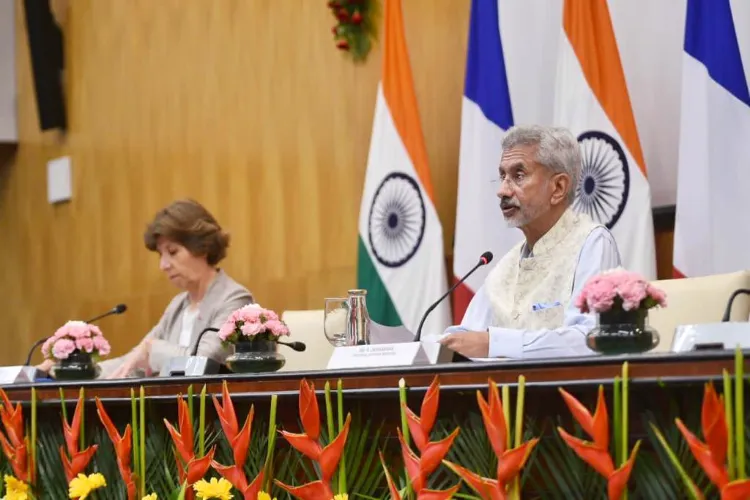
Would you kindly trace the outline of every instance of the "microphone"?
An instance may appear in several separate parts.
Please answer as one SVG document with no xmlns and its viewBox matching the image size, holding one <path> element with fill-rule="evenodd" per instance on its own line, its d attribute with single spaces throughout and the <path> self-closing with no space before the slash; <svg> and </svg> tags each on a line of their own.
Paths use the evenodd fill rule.
<svg viewBox="0 0 750 500">
<path fill-rule="evenodd" d="M 127 306 L 124 304 L 119 304 L 114 307 L 108 311 L 84 322 L 91 323 L 98 320 L 111 315 L 122 314 L 127 310 Z"/>
<path fill-rule="evenodd" d="M 121 314 L 127 310 L 127 306 L 124 304 L 119 304 L 106 312 L 84 322 L 86 323 L 90 323 L 108 316 L 117 314 Z M 42 345 L 49 337 L 38 340 L 35 342 L 29 351 L 25 362 L 23 366 L 29 366 L 34 352 L 38 346 Z"/>
<path fill-rule="evenodd" d="M 300 341 L 296 341 L 288 343 L 277 341 L 278 344 L 283 345 L 289 347 L 295 351 L 300 352 L 304 352 L 306 349 L 306 344 Z"/>
<path fill-rule="evenodd" d="M 493 258 L 492 252 L 488 251 L 482 254 L 477 264 L 459 280 L 441 297 L 427 309 L 420 322 L 414 340 L 416 342 L 420 341 L 422 327 L 428 315 L 447 297 L 461 284 L 467 279 L 479 268 L 491 262 Z"/>
<path fill-rule="evenodd" d="M 725 311 L 723 316 L 721 322 L 728 322 L 730 318 L 733 304 L 734 301 L 737 296 L 743 294 L 750 295 L 750 289 L 739 289 L 734 291 L 730 297 L 727 303 Z"/>
</svg>

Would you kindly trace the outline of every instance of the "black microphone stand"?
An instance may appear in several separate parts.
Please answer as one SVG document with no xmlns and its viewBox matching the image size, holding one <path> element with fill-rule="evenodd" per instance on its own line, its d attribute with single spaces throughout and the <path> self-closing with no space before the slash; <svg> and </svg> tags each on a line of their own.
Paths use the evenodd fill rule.
<svg viewBox="0 0 750 500">
<path fill-rule="evenodd" d="M 477 264 L 459 280 L 443 295 L 427 309 L 420 322 L 414 340 L 415 342 L 419 342 L 421 338 L 421 332 L 425 321 L 429 314 L 447 297 L 461 284 L 480 267 L 489 263 L 489 259 L 485 259 L 484 256 Z M 492 258 L 490 254 L 490 259 Z"/>
</svg>

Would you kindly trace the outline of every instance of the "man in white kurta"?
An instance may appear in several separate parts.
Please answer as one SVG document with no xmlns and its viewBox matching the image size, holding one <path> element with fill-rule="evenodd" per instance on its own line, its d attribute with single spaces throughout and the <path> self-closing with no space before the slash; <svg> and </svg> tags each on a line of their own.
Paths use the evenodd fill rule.
<svg viewBox="0 0 750 500">
<path fill-rule="evenodd" d="M 500 259 L 473 298 L 460 325 L 449 328 L 441 342 L 467 357 L 476 358 L 498 357 L 519 358 L 575 356 L 594 353 L 586 347 L 585 336 L 597 324 L 595 315 L 581 313 L 574 305 L 575 298 L 590 277 L 620 265 L 620 258 L 614 238 L 604 226 L 595 223 L 586 215 L 575 212 L 571 206 L 580 177 L 581 161 L 578 143 L 567 129 L 532 126 L 511 128 L 505 136 L 499 172 L 500 182 L 498 197 L 506 223 L 521 230 L 526 238 Z"/>
</svg>

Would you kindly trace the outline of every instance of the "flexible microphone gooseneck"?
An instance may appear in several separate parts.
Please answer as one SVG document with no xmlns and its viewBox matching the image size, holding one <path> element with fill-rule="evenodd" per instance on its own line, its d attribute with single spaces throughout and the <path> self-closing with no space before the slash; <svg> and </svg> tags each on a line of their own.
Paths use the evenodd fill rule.
<svg viewBox="0 0 750 500">
<path fill-rule="evenodd" d="M 198 348 L 203 336 L 208 332 L 219 332 L 218 328 L 211 327 L 207 327 L 199 333 L 194 346 L 191 352 L 190 356 L 196 356 L 198 351 Z"/>
<path fill-rule="evenodd" d="M 195 345 L 191 353 L 191 356 L 196 356 L 198 351 L 199 344 L 204 334 L 208 332 L 217 332 L 220 330 L 212 327 L 208 327 L 201 331 L 196 340 Z M 295 351 L 300 352 L 304 352 L 306 349 L 306 345 L 302 342 L 298 341 L 286 343 L 279 340 L 276 343 L 289 347 Z"/>
<path fill-rule="evenodd" d="M 127 306 L 124 304 L 119 304 L 114 307 L 108 311 L 84 322 L 87 323 L 92 323 L 98 320 L 111 315 L 116 315 L 124 313 L 127 309 Z M 49 337 L 47 337 L 38 340 L 33 344 L 28 353 L 24 366 L 29 366 L 34 352 L 38 346 L 42 345 Z"/>
<path fill-rule="evenodd" d="M 721 321 L 724 322 L 728 322 L 730 318 L 733 304 L 734 301 L 737 296 L 743 294 L 750 295 L 750 289 L 739 289 L 734 291 L 730 297 L 727 303 L 724 314 Z"/>
<path fill-rule="evenodd" d="M 492 252 L 488 251 L 482 254 L 478 262 L 474 267 L 452 286 L 449 290 L 427 309 L 420 322 L 414 340 L 416 342 L 420 341 L 421 337 L 421 332 L 425 321 L 429 314 L 447 297 L 461 284 L 467 279 L 479 268 L 491 262 L 493 258 Z"/>
</svg>

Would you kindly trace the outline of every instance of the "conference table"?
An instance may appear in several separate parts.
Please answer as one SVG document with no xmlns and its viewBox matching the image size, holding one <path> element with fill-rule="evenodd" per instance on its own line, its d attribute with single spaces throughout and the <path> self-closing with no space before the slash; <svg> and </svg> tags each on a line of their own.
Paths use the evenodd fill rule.
<svg viewBox="0 0 750 500">
<path fill-rule="evenodd" d="M 477 402 L 477 390 L 486 395 L 489 380 L 509 387 L 510 414 L 514 416 L 519 376 L 524 378 L 524 437 L 541 437 L 537 452 L 524 474 L 524 498 L 573 498 L 582 494 L 587 498 L 598 498 L 605 483 L 565 448 L 556 430 L 557 425 L 574 432 L 573 420 L 557 388 L 563 388 L 578 399 L 593 413 L 599 386 L 604 386 L 610 417 L 613 413 L 613 386 L 615 377 L 622 377 L 626 365 L 629 390 L 629 441 L 644 440 L 634 472 L 635 499 L 654 492 L 641 490 L 660 482 L 667 491 L 680 491 L 680 484 L 649 428 L 655 423 L 676 447 L 680 438 L 674 429 L 674 419 L 679 416 L 694 432 L 699 433 L 701 404 L 705 382 L 712 381 L 721 392 L 723 371 L 733 374 L 738 363 L 747 366 L 747 351 L 739 359 L 733 350 L 709 350 L 681 353 L 653 353 L 631 355 L 451 363 L 438 365 L 252 374 L 232 374 L 198 377 L 159 377 L 138 379 L 61 382 L 52 381 L 3 386 L 10 400 L 21 402 L 26 413 L 34 390 L 37 409 L 39 434 L 58 433 L 57 442 L 62 442 L 60 419 L 61 397 L 65 399 L 69 418 L 81 391 L 85 402 L 87 426 L 101 426 L 97 420 L 93 398 L 100 399 L 119 429 L 132 420 L 132 394 L 139 398 L 142 388 L 152 432 L 163 432 L 163 419 L 176 423 L 178 396 L 192 393 L 195 412 L 199 406 L 198 395 L 206 387 L 205 418 L 208 427 L 220 429 L 210 396 L 220 396 L 225 380 L 241 424 L 252 403 L 258 430 L 267 425 L 271 395 L 277 395 L 277 424 L 279 428 L 299 432 L 299 396 L 301 379 L 315 385 L 325 428 L 325 383 L 330 383 L 335 407 L 337 383 L 341 383 L 344 409 L 353 415 L 352 426 L 374 434 L 373 428 L 380 428 L 378 447 L 387 450 L 386 455 L 397 456 L 401 453 L 395 430 L 401 426 L 399 382 L 404 380 L 408 405 L 418 414 L 425 392 L 436 376 L 440 386 L 439 417 L 433 435 L 435 441 L 457 426 L 462 428 L 457 443 L 466 433 L 467 445 L 486 448 L 482 453 L 491 452 L 486 441 L 477 441 L 484 433 Z M 573 474 L 590 479 L 565 482 L 565 476 Z M 553 467 L 566 467 L 565 473 L 549 474 Z"/>
</svg>

